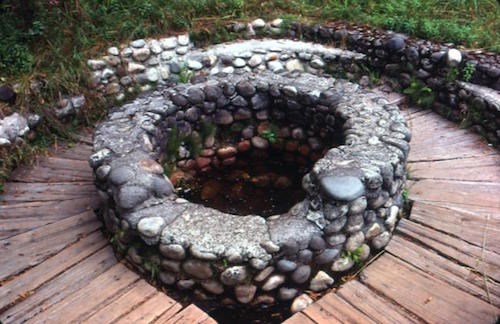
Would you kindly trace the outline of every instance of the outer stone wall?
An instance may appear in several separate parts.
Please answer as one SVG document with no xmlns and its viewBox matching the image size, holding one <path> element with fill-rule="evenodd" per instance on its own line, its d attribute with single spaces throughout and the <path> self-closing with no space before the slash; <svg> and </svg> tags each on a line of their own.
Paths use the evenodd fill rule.
<svg viewBox="0 0 500 324">
<path fill-rule="evenodd" d="M 281 75 L 272 72 L 240 73 L 223 73 L 193 85 L 182 85 L 158 90 L 110 112 L 108 119 L 98 127 L 95 139 L 95 153 L 89 161 L 96 173 L 96 182 L 105 204 L 102 213 L 107 229 L 114 234 L 112 241 L 139 270 L 156 275 L 165 285 L 174 285 L 179 289 L 194 290 L 198 296 L 216 295 L 225 297 L 227 302 L 258 304 L 293 299 L 304 290 L 322 291 L 333 284 L 333 275 L 350 269 L 356 260 L 367 260 L 372 250 L 382 249 L 389 241 L 402 203 L 401 192 L 405 176 L 405 163 L 409 148 L 410 133 L 398 109 L 376 94 L 364 91 L 352 83 L 299 72 Z M 259 215 L 239 216 L 227 214 L 191 203 L 177 196 L 158 159 L 164 153 L 163 146 L 174 126 L 187 132 L 196 131 L 201 120 L 227 125 L 239 118 L 242 109 L 247 110 L 251 120 L 274 119 L 295 117 L 290 122 L 311 130 L 318 128 L 341 129 L 342 145 L 329 150 L 303 179 L 303 187 L 307 195 L 306 199 L 293 207 L 286 213 L 265 219 Z"/>
</svg>

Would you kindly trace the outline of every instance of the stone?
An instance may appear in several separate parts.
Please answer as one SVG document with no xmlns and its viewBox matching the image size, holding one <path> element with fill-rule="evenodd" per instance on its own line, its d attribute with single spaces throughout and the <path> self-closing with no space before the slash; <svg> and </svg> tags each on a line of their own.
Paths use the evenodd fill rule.
<svg viewBox="0 0 500 324">
<path fill-rule="evenodd" d="M 363 232 L 359 231 L 349 236 L 346 242 L 346 243 L 345 247 L 347 251 L 352 252 L 353 252 L 363 244 L 365 239 Z"/>
<path fill-rule="evenodd" d="M 449 49 L 446 54 L 446 62 L 448 66 L 452 67 L 456 67 L 461 64 L 462 59 L 462 55 L 460 51 L 452 48 L 453 49 Z"/>
<path fill-rule="evenodd" d="M 331 270 L 334 272 L 343 272 L 348 270 L 354 266 L 354 261 L 350 258 L 346 257 L 342 257 L 338 259 L 332 264 Z"/>
<path fill-rule="evenodd" d="M 131 62 L 129 63 L 128 64 L 127 71 L 132 74 L 144 72 L 146 69 L 146 67 L 144 65 L 136 63 Z"/>
<path fill-rule="evenodd" d="M 236 298 L 239 302 L 243 304 L 247 304 L 251 302 L 253 299 L 258 288 L 254 285 L 240 285 L 235 287 L 235 294 Z"/>
<path fill-rule="evenodd" d="M 320 185 L 323 192 L 330 198 L 335 200 L 350 201 L 354 200 L 364 194 L 365 190 L 363 183 L 361 182 L 359 178 L 352 176 L 326 176 L 320 179 Z"/>
<path fill-rule="evenodd" d="M 228 268 L 221 273 L 220 278 L 221 281 L 224 285 L 233 286 L 240 284 L 245 281 L 248 275 L 247 267 L 243 266 L 236 266 Z"/>
<path fill-rule="evenodd" d="M 326 244 L 324 240 L 321 236 L 313 236 L 309 244 L 309 247 L 314 250 L 319 251 L 321 251 L 325 249 L 326 248 Z"/>
<path fill-rule="evenodd" d="M 155 68 L 148 68 L 146 71 L 146 77 L 149 82 L 153 82 L 154 83 L 158 81 L 159 79 L 159 74 L 157 69 Z"/>
<path fill-rule="evenodd" d="M 236 84 L 236 90 L 241 96 L 246 97 L 250 97 L 255 94 L 256 90 L 256 89 L 253 85 L 253 84 L 247 81 L 241 81 Z"/>
<path fill-rule="evenodd" d="M 186 65 L 189 69 L 197 71 L 202 69 L 203 68 L 203 64 L 201 62 L 194 60 L 188 60 L 186 64 Z"/>
<path fill-rule="evenodd" d="M 261 137 L 257 136 L 255 136 L 251 138 L 251 142 L 254 147 L 258 149 L 267 149 L 269 146 L 269 142 L 265 139 Z"/>
<path fill-rule="evenodd" d="M 260 65 L 263 61 L 262 56 L 257 54 L 255 54 L 249 59 L 247 63 L 250 67 L 254 68 Z"/>
<path fill-rule="evenodd" d="M 386 45 L 386 46 L 389 51 L 396 52 L 403 50 L 405 47 L 405 40 L 402 36 L 398 35 L 396 35 L 391 38 L 388 41 Z"/>
<path fill-rule="evenodd" d="M 203 103 L 203 102 L 205 98 L 205 94 L 203 90 L 199 88 L 190 88 L 187 92 L 187 97 L 188 101 L 192 104 L 198 104 Z"/>
<path fill-rule="evenodd" d="M 272 61 L 268 61 L 267 64 L 268 69 L 275 73 L 280 73 L 284 71 L 284 68 L 282 63 L 278 61 L 274 60 Z"/>
<path fill-rule="evenodd" d="M 164 259 L 162 259 L 161 262 L 161 267 L 166 270 L 176 273 L 180 272 L 181 268 L 181 263 L 180 261 L 176 261 Z"/>
<path fill-rule="evenodd" d="M 266 25 L 265 21 L 262 19 L 260 18 L 253 20 L 251 24 L 254 29 L 261 29 L 265 27 Z"/>
<path fill-rule="evenodd" d="M 234 67 L 238 68 L 242 68 L 246 66 L 246 64 L 247 64 L 245 60 L 241 58 L 238 58 L 234 59 L 233 63 L 232 63 Z"/>
<path fill-rule="evenodd" d="M 389 232 L 384 232 L 373 238 L 371 242 L 372 246 L 375 250 L 379 250 L 386 246 L 387 245 L 389 241 L 391 236 Z"/>
<path fill-rule="evenodd" d="M 120 207 L 126 209 L 131 209 L 135 207 L 149 198 L 149 192 L 145 188 L 138 186 L 130 185 L 132 186 L 125 186 L 121 187 L 119 191 L 118 196 L 117 202 Z"/>
<path fill-rule="evenodd" d="M 160 280 L 162 282 L 167 285 L 173 285 L 176 281 L 176 275 L 168 272 L 161 271 L 158 276 L 158 277 Z"/>
<path fill-rule="evenodd" d="M 232 115 L 229 111 L 225 110 L 218 109 L 215 113 L 214 121 L 216 124 L 225 125 L 230 125 L 233 121 L 234 120 Z"/>
<path fill-rule="evenodd" d="M 367 207 L 367 201 L 366 197 L 360 197 L 356 199 L 349 204 L 349 215 L 351 215 L 362 214 L 365 210 Z"/>
<path fill-rule="evenodd" d="M 154 217 L 150 217 L 144 218 L 140 220 L 137 226 L 139 233 L 147 237 L 153 237 L 157 236 L 161 234 L 161 232 L 166 225 L 166 224 L 165 220 L 161 217 L 158 216 Z"/>
<path fill-rule="evenodd" d="M 177 37 L 177 43 L 181 46 L 185 46 L 189 45 L 190 41 L 190 39 L 188 34 L 182 34 Z"/>
<path fill-rule="evenodd" d="M 328 236 L 326 240 L 330 246 L 334 247 L 338 245 L 343 244 L 346 240 L 347 239 L 345 235 L 341 233 L 339 234 L 337 234 Z"/>
<path fill-rule="evenodd" d="M 133 41 L 130 43 L 130 47 L 131 46 L 135 48 L 141 48 L 145 46 L 146 44 L 145 40 L 143 39 L 138 39 Z"/>
<path fill-rule="evenodd" d="M 134 178 L 135 174 L 132 168 L 131 168 L 127 166 L 118 166 L 120 167 L 112 168 L 112 169 L 109 176 L 109 180 L 112 184 L 117 185 L 122 185 L 128 181 Z"/>
<path fill-rule="evenodd" d="M 283 86 L 282 91 L 286 96 L 294 98 L 296 96 L 298 92 L 296 87 L 289 85 L 285 85 L 287 86 Z"/>
<path fill-rule="evenodd" d="M 287 260 L 282 259 L 277 262 L 276 266 L 279 272 L 290 272 L 294 271 L 297 267 L 297 265 L 295 262 Z"/>
<path fill-rule="evenodd" d="M 264 281 L 266 279 L 274 272 L 275 268 L 271 266 L 269 266 L 259 272 L 254 278 L 255 281 L 258 282 Z"/>
<path fill-rule="evenodd" d="M 311 274 L 311 267 L 308 265 L 301 265 L 292 273 L 291 278 L 294 283 L 299 284 L 305 283 L 309 278 Z"/>
<path fill-rule="evenodd" d="M 277 274 L 270 277 L 269 277 L 262 287 L 262 290 L 266 291 L 270 291 L 275 289 L 285 282 L 286 278 L 285 276 L 280 274 Z"/>
<path fill-rule="evenodd" d="M 188 274 L 196 278 L 197 279 L 209 279 L 212 277 L 213 273 L 210 264 L 206 262 L 193 259 L 184 262 L 182 266 L 183 270 Z"/>
<path fill-rule="evenodd" d="M 311 281 L 309 287 L 309 289 L 315 292 L 318 292 L 323 291 L 327 289 L 333 285 L 334 281 L 335 280 L 328 275 L 328 274 L 323 271 L 318 271 L 318 272 Z"/>
<path fill-rule="evenodd" d="M 321 253 L 317 256 L 315 258 L 315 262 L 320 265 L 329 263 L 333 261 L 337 256 L 340 252 L 340 250 L 338 249 L 332 248 L 330 249 L 326 249 Z"/>
<path fill-rule="evenodd" d="M 279 290 L 278 294 L 278 298 L 281 300 L 285 301 L 293 299 L 298 293 L 298 289 L 294 288 L 290 288 L 282 287 Z"/>
<path fill-rule="evenodd" d="M 222 294 L 224 292 L 224 288 L 222 284 L 215 280 L 207 280 L 201 282 L 201 285 L 204 289 L 213 294 L 218 295 Z"/>
<path fill-rule="evenodd" d="M 296 297 L 292 303 L 291 307 L 291 311 L 292 313 L 296 313 L 301 311 L 308 307 L 309 305 L 313 304 L 313 300 L 306 294 L 301 294 L 300 296 Z"/>
<path fill-rule="evenodd" d="M 277 28 L 281 27 L 283 23 L 283 19 L 279 18 L 277 18 L 271 21 L 271 26 Z"/>
<path fill-rule="evenodd" d="M 177 287 L 182 290 L 185 290 L 192 289 L 196 283 L 195 281 L 191 279 L 186 279 L 188 280 L 179 280 L 177 283 Z"/>
<path fill-rule="evenodd" d="M 135 60 L 142 62 L 146 61 L 150 56 L 151 54 L 151 52 L 149 48 L 139 48 L 141 49 L 137 49 L 133 50 L 133 54 L 132 55 Z"/>
<path fill-rule="evenodd" d="M 313 257 L 313 252 L 307 249 L 300 251 L 297 256 L 297 260 L 302 263 L 307 264 L 311 262 Z"/>
<path fill-rule="evenodd" d="M 325 64 L 322 59 L 317 58 L 312 60 L 311 59 L 310 66 L 316 69 L 323 69 L 325 65 Z"/>
<path fill-rule="evenodd" d="M 88 60 L 87 62 L 87 66 L 92 70 L 94 71 L 104 69 L 106 66 L 106 62 L 105 62 L 102 60 Z M 6 85 L 2 85 L 2 87 L 4 86 Z"/>
<path fill-rule="evenodd" d="M 261 110 L 267 108 L 271 102 L 271 101 L 268 95 L 259 92 L 253 96 L 252 97 L 250 101 L 253 109 L 256 110 Z"/>
<path fill-rule="evenodd" d="M 166 257 L 176 260 L 182 260 L 185 258 L 186 252 L 185 254 L 185 249 L 180 245 L 176 244 L 172 244 L 168 245 L 161 244 L 160 243 L 159 248 L 160 253 Z"/>
<path fill-rule="evenodd" d="M 175 53 L 179 55 L 183 55 L 187 54 L 187 53 L 189 50 L 188 46 L 180 46 L 175 49 Z"/>
</svg>

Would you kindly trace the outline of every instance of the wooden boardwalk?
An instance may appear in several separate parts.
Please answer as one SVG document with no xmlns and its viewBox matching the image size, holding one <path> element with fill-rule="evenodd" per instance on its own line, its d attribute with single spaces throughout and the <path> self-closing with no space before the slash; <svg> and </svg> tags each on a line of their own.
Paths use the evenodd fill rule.
<svg viewBox="0 0 500 324">
<path fill-rule="evenodd" d="M 385 323 L 425 322 L 438 323 L 494 323 L 500 311 L 500 155 L 475 135 L 448 122 L 430 111 L 408 110 L 409 122 L 413 131 L 409 168 L 410 199 L 414 201 L 410 218 L 401 220 L 387 250 L 361 272 L 359 276 L 286 321 L 292 323 L 380 322 Z M 76 322 L 99 323 L 216 323 L 195 305 L 184 307 L 153 287 L 116 260 L 109 245 L 101 233 L 101 226 L 92 211 L 98 199 L 92 183 L 92 175 L 86 161 L 91 152 L 90 140 L 83 137 L 81 142 L 71 148 L 56 149 L 32 167 L 24 167 L 15 171 L 0 198 L 0 320 L 4 323 L 32 322 L 63 323 Z"/>
</svg>

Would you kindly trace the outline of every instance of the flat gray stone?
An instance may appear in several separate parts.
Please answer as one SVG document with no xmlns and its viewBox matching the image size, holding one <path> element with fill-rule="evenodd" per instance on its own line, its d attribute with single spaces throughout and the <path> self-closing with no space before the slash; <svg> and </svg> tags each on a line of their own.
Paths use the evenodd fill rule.
<svg viewBox="0 0 500 324">
<path fill-rule="evenodd" d="M 320 179 L 320 185 L 323 192 L 330 198 L 336 200 L 347 201 L 351 201 L 359 197 L 364 194 L 365 188 L 363 184 L 359 178 L 352 176 L 326 176 Z"/>
</svg>

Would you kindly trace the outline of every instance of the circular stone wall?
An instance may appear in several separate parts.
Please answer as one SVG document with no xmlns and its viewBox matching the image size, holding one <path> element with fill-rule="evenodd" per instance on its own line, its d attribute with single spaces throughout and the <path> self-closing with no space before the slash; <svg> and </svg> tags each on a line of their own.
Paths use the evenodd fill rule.
<svg viewBox="0 0 500 324">
<path fill-rule="evenodd" d="M 105 203 L 101 214 L 112 236 L 111 242 L 141 271 L 149 273 L 165 284 L 184 290 L 195 290 L 200 295 L 220 295 L 243 304 L 273 303 L 277 299 L 290 301 L 304 290 L 322 291 L 333 285 L 333 275 L 349 270 L 356 262 L 366 260 L 372 251 L 382 249 L 388 242 L 397 220 L 402 201 L 401 194 L 405 177 L 405 165 L 409 147 L 410 133 L 397 107 L 378 95 L 362 90 L 356 85 L 345 81 L 298 72 L 277 74 L 272 72 L 250 73 L 242 71 L 236 74 L 216 74 L 198 84 L 159 89 L 111 111 L 107 120 L 98 127 L 94 143 L 96 152 L 89 161 L 96 174 L 96 184 Z M 178 197 L 159 160 L 167 154 L 165 146 L 174 129 L 189 133 L 196 132 L 204 121 L 227 127 L 243 117 L 250 123 L 263 120 L 282 121 L 301 128 L 313 138 L 324 130 L 323 136 L 329 136 L 337 131 L 341 133 L 341 145 L 328 150 L 303 178 L 302 185 L 307 197 L 283 214 L 264 218 L 258 215 L 236 216 L 195 204 Z"/>
</svg>

